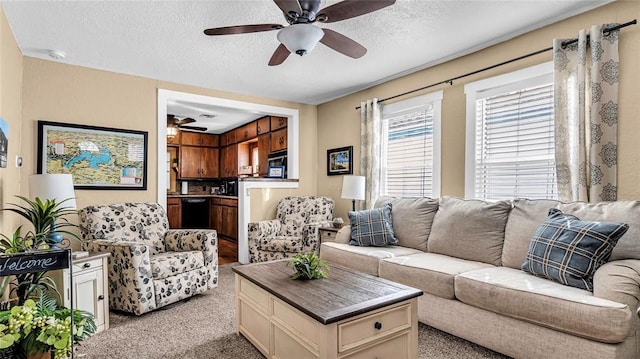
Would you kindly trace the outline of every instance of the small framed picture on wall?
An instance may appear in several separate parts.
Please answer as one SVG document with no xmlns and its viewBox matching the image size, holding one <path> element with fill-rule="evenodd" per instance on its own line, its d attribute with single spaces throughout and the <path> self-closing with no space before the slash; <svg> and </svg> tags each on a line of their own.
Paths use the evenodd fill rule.
<svg viewBox="0 0 640 359">
<path fill-rule="evenodd" d="M 268 172 L 267 177 L 272 178 L 284 178 L 285 173 L 284 169 L 286 168 L 283 166 L 269 166 L 268 168 Z"/>
<path fill-rule="evenodd" d="M 346 147 L 336 148 L 327 150 L 327 176 L 338 175 L 353 174 L 353 146 L 348 146 Z"/>
</svg>

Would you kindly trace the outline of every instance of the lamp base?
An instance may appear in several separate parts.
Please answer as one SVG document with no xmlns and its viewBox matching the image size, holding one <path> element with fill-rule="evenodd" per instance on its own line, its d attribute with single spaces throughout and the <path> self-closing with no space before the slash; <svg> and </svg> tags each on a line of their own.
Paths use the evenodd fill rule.
<svg viewBox="0 0 640 359">
<path fill-rule="evenodd" d="M 58 245 L 62 242 L 63 238 L 63 235 L 59 233 L 55 232 L 50 232 L 46 237 L 46 242 L 50 247 L 52 249 L 59 249 Z"/>
<path fill-rule="evenodd" d="M 352 211 L 354 211 L 355 213 L 356 209 L 356 201 L 354 198 L 352 201 Z"/>
</svg>

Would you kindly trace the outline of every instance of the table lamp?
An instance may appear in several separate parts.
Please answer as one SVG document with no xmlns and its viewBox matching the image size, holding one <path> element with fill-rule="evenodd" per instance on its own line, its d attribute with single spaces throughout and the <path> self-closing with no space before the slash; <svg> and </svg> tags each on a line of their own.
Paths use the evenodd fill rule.
<svg viewBox="0 0 640 359">
<path fill-rule="evenodd" d="M 356 200 L 365 200 L 365 176 L 348 175 L 344 175 L 343 178 L 342 193 L 341 197 L 345 199 L 352 199 L 352 206 L 354 212 L 356 209 Z"/>
<path fill-rule="evenodd" d="M 76 205 L 73 181 L 71 174 L 38 174 L 29 176 L 30 199 L 40 198 L 42 201 L 48 200 L 54 200 L 58 203 L 67 200 L 58 208 L 63 209 L 76 209 Z M 63 240 L 62 234 L 52 231 L 46 236 L 52 248 L 57 248 L 57 245 Z M 51 224 L 51 228 L 55 228 L 55 221 Z"/>
</svg>

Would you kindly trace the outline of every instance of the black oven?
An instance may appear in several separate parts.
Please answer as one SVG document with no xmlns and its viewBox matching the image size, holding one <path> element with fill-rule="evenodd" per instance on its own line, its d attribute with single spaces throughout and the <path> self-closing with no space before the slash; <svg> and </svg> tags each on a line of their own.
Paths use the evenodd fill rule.
<svg viewBox="0 0 640 359">
<path fill-rule="evenodd" d="M 187 229 L 205 229 L 209 228 L 209 201 L 205 198 L 182 198 L 182 206 L 181 208 L 182 214 L 181 218 L 182 222 L 182 228 Z"/>
</svg>

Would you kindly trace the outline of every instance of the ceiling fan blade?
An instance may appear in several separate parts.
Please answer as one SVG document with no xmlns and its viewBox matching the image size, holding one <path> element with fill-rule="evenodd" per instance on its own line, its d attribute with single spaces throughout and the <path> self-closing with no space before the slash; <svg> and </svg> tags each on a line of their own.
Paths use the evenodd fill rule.
<svg viewBox="0 0 640 359">
<path fill-rule="evenodd" d="M 355 41 L 335 31 L 324 28 L 324 35 L 320 41 L 320 42 L 338 52 L 350 57 L 355 58 L 359 58 L 366 54 L 367 49 Z"/>
<path fill-rule="evenodd" d="M 320 14 L 326 16 L 326 20 L 321 20 L 322 22 L 329 23 L 335 22 L 363 15 L 368 13 L 373 12 L 394 4 L 396 0 L 369 0 L 365 1 L 361 0 L 345 0 L 322 9 L 318 13 L 318 17 L 321 18 Z"/>
<path fill-rule="evenodd" d="M 282 29 L 284 26 L 280 24 L 257 24 L 255 25 L 245 25 L 233 26 L 214 28 L 204 30 L 204 34 L 212 36 L 219 35 L 223 35 L 238 34 L 258 32 L 277 30 Z"/>
<path fill-rule="evenodd" d="M 199 131 L 205 131 L 208 129 L 204 127 L 190 126 L 180 126 L 181 129 L 189 129 Z"/>
<path fill-rule="evenodd" d="M 179 126 L 181 126 L 185 124 L 196 122 L 196 120 L 192 118 L 185 118 L 181 120 L 177 120 L 176 123 Z"/>
<path fill-rule="evenodd" d="M 301 14 L 303 13 L 302 9 L 298 0 L 274 0 L 277 6 L 281 9 L 283 13 L 288 14 L 290 13 L 288 12 L 293 12 L 297 14 Z"/>
<path fill-rule="evenodd" d="M 281 64 L 286 60 L 290 53 L 288 49 L 282 44 L 280 44 L 273 54 L 268 64 L 270 66 L 276 66 Z"/>
</svg>

